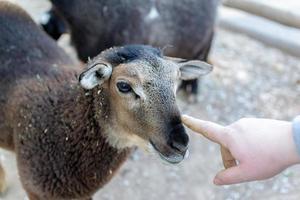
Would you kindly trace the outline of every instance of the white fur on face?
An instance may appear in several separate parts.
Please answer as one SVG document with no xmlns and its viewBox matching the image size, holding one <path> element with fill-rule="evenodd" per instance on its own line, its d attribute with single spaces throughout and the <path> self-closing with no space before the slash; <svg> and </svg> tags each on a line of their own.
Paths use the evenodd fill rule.
<svg viewBox="0 0 300 200">
<path fill-rule="evenodd" d="M 84 76 L 80 81 L 81 86 L 86 89 L 91 89 L 95 87 L 95 86 L 99 84 L 99 80 L 97 79 L 95 75 L 91 74 L 88 74 Z"/>
<path fill-rule="evenodd" d="M 84 71 L 80 81 L 81 86 L 86 89 L 91 89 L 98 85 L 100 85 L 111 76 L 112 70 L 112 68 L 102 64 L 97 64 L 97 65 L 89 69 L 85 72 Z M 98 71 L 101 75 L 102 73 L 102 77 L 101 78 L 97 77 L 96 72 Z"/>
<path fill-rule="evenodd" d="M 105 135 L 108 143 L 112 146 L 118 149 L 121 149 L 128 148 L 136 146 L 143 149 L 147 151 L 149 147 L 148 144 L 149 142 L 134 134 L 130 133 L 125 133 L 121 131 L 117 131 L 110 129 L 106 132 L 106 134 Z"/>
</svg>

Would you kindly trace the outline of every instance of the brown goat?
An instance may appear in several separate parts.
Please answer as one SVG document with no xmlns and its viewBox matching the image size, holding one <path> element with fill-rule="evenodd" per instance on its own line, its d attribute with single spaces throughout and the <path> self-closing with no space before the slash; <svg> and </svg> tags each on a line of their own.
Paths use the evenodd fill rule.
<svg viewBox="0 0 300 200">
<path fill-rule="evenodd" d="M 175 99 L 176 83 L 179 78 L 190 79 L 208 73 L 212 67 L 199 61 L 185 61 L 181 59 L 172 59 L 164 57 L 159 50 L 149 46 L 133 45 L 108 49 L 89 62 L 87 70 L 80 74 L 78 83 L 77 75 L 82 69 L 71 61 L 62 49 L 57 46 L 55 42 L 43 33 L 23 10 L 12 4 L 0 1 L 0 104 L 0 147 L 16 152 L 17 165 L 22 184 L 31 200 L 90 199 L 95 192 L 111 179 L 114 174 L 130 153 L 131 147 L 154 148 L 162 158 L 172 163 L 177 163 L 183 160 L 188 147 L 188 138 L 180 119 L 180 114 Z M 0 179 L 0 185 L 4 185 L 4 179 Z"/>
</svg>

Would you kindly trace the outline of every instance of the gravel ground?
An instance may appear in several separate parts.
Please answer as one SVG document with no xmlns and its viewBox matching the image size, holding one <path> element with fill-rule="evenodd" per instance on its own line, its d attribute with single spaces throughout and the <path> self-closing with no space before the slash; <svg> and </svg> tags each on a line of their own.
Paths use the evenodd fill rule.
<svg viewBox="0 0 300 200">
<path fill-rule="evenodd" d="M 200 89 L 199 102 L 193 105 L 185 103 L 183 100 L 179 100 L 182 112 L 205 119 L 225 124 L 230 123 L 242 117 L 248 116 L 272 118 L 290 120 L 296 115 L 300 113 L 300 59 L 288 55 L 242 35 L 218 28 L 210 60 L 211 59 L 215 67 L 213 72 L 202 80 Z M 137 150 L 121 169 L 117 176 L 107 185 L 95 195 L 94 199 L 111 200 L 123 199 L 138 200 L 178 199 L 197 200 L 262 200 L 266 199 L 275 200 L 295 200 L 300 198 L 300 166 L 294 166 L 276 177 L 266 181 L 248 183 L 231 186 L 217 187 L 212 184 L 212 180 L 216 172 L 222 168 L 221 159 L 218 146 L 211 143 L 197 135 L 191 133 L 190 157 L 179 165 L 168 165 L 163 163 L 154 155 L 149 155 Z M 14 155 L 1 150 L 0 157 L 8 175 L 8 191 L 0 199 L 10 200 L 25 199 L 25 194 L 18 180 Z M 48 5 L 39 0 L 23 0 L 19 2 L 37 18 Z M 59 41 L 62 46 L 67 48 L 67 40 Z"/>
</svg>

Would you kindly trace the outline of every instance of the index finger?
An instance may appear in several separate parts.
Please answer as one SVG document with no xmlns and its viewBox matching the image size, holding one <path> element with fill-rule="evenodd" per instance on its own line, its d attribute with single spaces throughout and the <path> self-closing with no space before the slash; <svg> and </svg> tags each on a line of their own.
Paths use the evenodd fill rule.
<svg viewBox="0 0 300 200">
<path fill-rule="evenodd" d="M 224 138 L 225 130 L 224 126 L 222 126 L 218 124 L 212 122 L 201 120 L 191 117 L 187 115 L 183 115 L 182 117 L 182 121 L 186 126 L 192 130 L 201 134 L 208 139 L 212 141 L 226 146 L 224 143 Z"/>
</svg>

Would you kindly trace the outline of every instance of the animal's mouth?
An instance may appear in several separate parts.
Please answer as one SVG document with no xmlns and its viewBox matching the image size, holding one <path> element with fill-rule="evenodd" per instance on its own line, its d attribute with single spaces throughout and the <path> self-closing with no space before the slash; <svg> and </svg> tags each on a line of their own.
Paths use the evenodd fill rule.
<svg viewBox="0 0 300 200">
<path fill-rule="evenodd" d="M 187 150 L 183 152 L 176 151 L 172 150 L 174 151 L 167 150 L 169 151 L 163 151 L 158 148 L 153 141 L 150 140 L 150 143 L 154 149 L 159 155 L 163 160 L 171 164 L 177 164 L 179 163 L 187 157 L 189 153 L 188 148 Z"/>
</svg>

